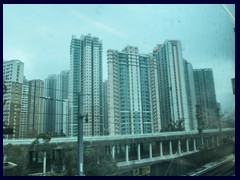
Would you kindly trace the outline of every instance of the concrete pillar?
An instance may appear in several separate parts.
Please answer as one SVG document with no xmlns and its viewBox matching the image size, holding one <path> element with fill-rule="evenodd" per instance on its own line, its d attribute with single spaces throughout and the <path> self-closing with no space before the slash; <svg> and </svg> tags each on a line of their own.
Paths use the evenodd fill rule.
<svg viewBox="0 0 240 180">
<path fill-rule="evenodd" d="M 129 146 L 127 144 L 125 147 L 126 158 L 126 162 L 130 161 L 129 160 L 129 148 L 128 150 Z"/>
<path fill-rule="evenodd" d="M 204 138 L 202 136 L 201 141 L 203 143 L 201 143 L 204 148 Z"/>
<path fill-rule="evenodd" d="M 43 176 L 46 176 L 46 152 L 44 150 L 44 154 L 43 165 Z"/>
<path fill-rule="evenodd" d="M 163 149 L 162 142 L 160 142 L 160 156 L 163 156 Z"/>
<path fill-rule="evenodd" d="M 209 147 L 209 142 L 207 137 L 206 142 L 206 146 Z"/>
<path fill-rule="evenodd" d="M 169 141 L 169 154 L 172 155 L 172 143 L 173 142 Z"/>
<path fill-rule="evenodd" d="M 138 160 L 141 160 L 141 151 L 140 144 L 137 144 L 137 148 Z"/>
<path fill-rule="evenodd" d="M 4 154 L 4 159 L 3 157 L 4 161 L 5 163 L 7 159 L 7 156 L 8 155 Z"/>
<path fill-rule="evenodd" d="M 189 152 L 189 139 L 186 139 L 186 151 Z"/>
<path fill-rule="evenodd" d="M 215 146 L 214 135 L 213 137 L 212 135 L 212 144 L 214 148 Z"/>
<path fill-rule="evenodd" d="M 178 140 L 178 151 L 180 155 L 181 153 L 181 142 L 182 141 Z"/>
<path fill-rule="evenodd" d="M 217 136 L 217 146 L 220 146 L 219 141 L 219 136 Z"/>
<path fill-rule="evenodd" d="M 194 137 L 193 147 L 194 145 L 194 151 L 196 151 L 196 139 Z"/>
<path fill-rule="evenodd" d="M 115 145 L 113 145 L 112 148 L 112 158 L 115 159 Z"/>
<path fill-rule="evenodd" d="M 63 171 L 67 170 L 66 169 L 65 163 L 63 163 L 62 170 Z"/>
<path fill-rule="evenodd" d="M 149 143 L 149 158 L 152 158 L 152 143 Z"/>
</svg>

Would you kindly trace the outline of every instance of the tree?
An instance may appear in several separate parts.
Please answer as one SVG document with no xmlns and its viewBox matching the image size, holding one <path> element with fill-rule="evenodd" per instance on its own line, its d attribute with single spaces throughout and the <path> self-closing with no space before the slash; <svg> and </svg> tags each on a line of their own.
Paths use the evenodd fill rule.
<svg viewBox="0 0 240 180">
<path fill-rule="evenodd" d="M 28 175 L 28 168 L 26 158 L 27 160 L 28 153 L 18 145 L 7 144 L 9 145 L 5 146 L 4 147 L 4 153 L 6 156 L 6 161 L 16 163 L 14 164 L 18 164 L 17 165 L 14 170 L 12 176 L 24 176 Z"/>
<path fill-rule="evenodd" d="M 104 152 L 103 147 L 91 147 L 86 149 L 85 150 L 85 154 L 84 159 L 85 165 L 84 172 L 86 176 L 103 176 L 111 174 L 117 171 L 118 169 L 117 165 L 116 167 L 116 162 L 113 160 L 112 159 L 111 155 L 107 155 L 102 152 Z"/>
<path fill-rule="evenodd" d="M 168 123 L 168 127 L 162 130 L 162 132 L 167 132 L 180 131 L 184 131 L 185 127 L 184 126 L 184 120 L 183 118 L 181 119 L 176 121 L 172 121 Z"/>
<path fill-rule="evenodd" d="M 64 158 L 64 162 L 66 169 L 65 175 L 68 176 L 76 176 L 77 172 L 77 144 L 75 143 L 72 143 L 68 144 L 68 146 L 63 147 L 65 150 Z"/>
<path fill-rule="evenodd" d="M 36 139 L 38 142 L 40 138 L 41 139 L 45 142 L 43 143 L 49 143 L 51 139 L 51 135 L 49 134 L 41 133 L 43 134 L 39 134 Z"/>
<path fill-rule="evenodd" d="M 184 129 L 184 119 L 183 118 L 179 120 L 178 120 L 173 123 L 174 130 L 177 131 L 183 131 Z"/>
<path fill-rule="evenodd" d="M 103 147 L 86 147 L 84 150 L 84 175 L 87 176 L 102 176 L 111 174 L 117 171 L 117 169 L 116 162 L 112 160 L 112 159 L 111 155 L 107 155 L 103 153 Z M 77 145 L 72 143 L 66 147 L 64 159 L 64 162 L 66 167 L 66 171 L 65 175 L 68 176 L 75 176 L 77 173 Z"/>
</svg>

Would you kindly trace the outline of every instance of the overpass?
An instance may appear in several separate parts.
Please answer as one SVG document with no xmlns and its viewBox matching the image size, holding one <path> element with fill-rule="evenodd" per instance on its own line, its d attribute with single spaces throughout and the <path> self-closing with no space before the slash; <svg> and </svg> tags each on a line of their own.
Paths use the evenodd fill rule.
<svg viewBox="0 0 240 180">
<path fill-rule="evenodd" d="M 117 166 L 123 168 L 136 168 L 151 165 L 165 160 L 169 160 L 175 158 L 188 155 L 199 152 L 202 148 L 206 149 L 218 147 L 222 145 L 224 140 L 231 141 L 235 141 L 235 129 L 231 128 L 223 128 L 220 134 L 219 129 L 204 130 L 200 137 L 198 131 L 180 132 L 169 132 L 149 134 L 133 135 L 123 135 L 107 136 L 85 137 L 83 139 L 85 148 L 89 146 L 96 147 L 103 147 L 105 154 L 111 154 L 112 158 L 117 162 Z M 36 139 L 3 139 L 3 146 L 8 144 L 19 145 L 29 145 Z M 61 138 L 52 138 L 50 143 L 55 143 L 60 144 L 73 142 L 77 142 L 77 137 L 65 137 Z"/>
</svg>

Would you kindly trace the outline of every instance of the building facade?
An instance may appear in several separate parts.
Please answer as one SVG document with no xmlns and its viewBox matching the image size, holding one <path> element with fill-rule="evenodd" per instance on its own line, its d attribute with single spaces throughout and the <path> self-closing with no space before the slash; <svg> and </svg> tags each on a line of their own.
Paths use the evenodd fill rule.
<svg viewBox="0 0 240 180">
<path fill-rule="evenodd" d="M 158 81 L 158 75 L 156 57 L 153 55 L 155 54 L 150 54 L 149 64 L 150 76 L 150 81 L 149 79 L 150 84 L 151 100 L 152 117 L 153 121 L 153 131 L 154 133 L 161 132 L 162 127 L 161 126 L 160 106 L 160 101 L 159 103 L 160 98 L 159 95 L 159 91 L 158 86 L 159 88 Z"/>
<path fill-rule="evenodd" d="M 198 124 L 197 125 L 196 112 L 196 95 L 194 83 L 193 68 L 192 64 L 185 60 L 184 59 L 184 64 L 185 78 L 186 84 L 187 98 L 189 113 L 189 122 L 190 130 L 197 130 Z"/>
<path fill-rule="evenodd" d="M 70 106 L 71 120 L 71 136 L 76 136 L 77 134 L 78 119 L 77 115 L 78 111 L 78 96 L 80 96 L 80 112 L 84 115 L 88 115 L 88 123 L 84 123 L 83 131 L 84 136 L 93 136 L 101 134 L 100 125 L 102 123 L 102 42 L 96 37 L 91 37 L 91 33 L 85 36 L 81 36 L 81 38 L 76 38 L 76 36 L 72 36 L 70 48 L 70 65 L 69 88 L 69 100 L 71 104 Z"/>
<path fill-rule="evenodd" d="M 6 87 L 6 91 L 3 97 L 4 104 L 3 109 L 3 122 L 11 128 L 13 128 L 13 133 L 12 135 L 8 135 L 7 138 L 19 138 L 20 136 L 20 120 L 21 116 L 22 98 L 22 89 L 23 81 L 24 63 L 19 60 L 12 60 L 8 61 L 3 61 L 3 82 Z"/>
<path fill-rule="evenodd" d="M 56 128 L 56 102 L 57 79 L 57 75 L 50 75 L 45 79 L 44 84 L 44 95 L 42 99 L 43 99 L 44 109 L 44 121 L 43 119 L 44 125 L 44 133 L 57 133 Z"/>
<path fill-rule="evenodd" d="M 194 74 L 194 80 L 196 95 L 196 103 L 199 107 L 201 109 L 201 113 L 202 113 L 205 120 L 205 128 L 217 128 L 218 126 L 218 112 L 219 110 L 216 99 L 215 87 L 214 83 L 213 72 L 211 68 L 207 68 L 203 69 L 195 69 L 193 70 Z"/>
<path fill-rule="evenodd" d="M 108 103 L 108 80 L 105 80 L 103 83 L 103 106 L 102 104 L 103 110 L 103 124 L 101 124 L 100 129 L 104 129 L 102 130 L 103 134 L 104 135 L 109 135 L 109 130 L 108 115 L 108 106 L 109 108 Z"/>
<path fill-rule="evenodd" d="M 153 121 L 152 108 L 151 88 L 150 79 L 150 56 L 146 55 L 140 55 L 137 47 L 128 46 L 122 50 L 122 52 L 115 50 L 108 50 L 108 79 L 109 83 L 108 88 L 108 100 L 109 108 L 108 115 L 109 123 L 110 135 L 121 134 L 134 134 L 153 133 Z"/>
<path fill-rule="evenodd" d="M 159 79 L 159 92 L 160 96 L 159 99 L 160 105 L 161 123 L 161 127 L 163 131 L 168 131 L 172 124 L 183 120 L 184 124 L 183 130 L 190 131 L 189 114 L 187 99 L 187 95 L 185 78 L 184 69 L 184 63 L 182 55 L 182 50 L 180 41 L 170 40 L 172 41 L 167 41 L 163 44 L 158 46 L 154 51 L 157 60 L 157 64 Z"/>
<path fill-rule="evenodd" d="M 67 121 L 66 106 L 66 100 L 68 99 L 69 81 L 69 71 L 67 70 L 63 71 L 60 71 L 62 72 L 58 75 L 57 76 L 57 82 L 56 99 L 56 132 L 66 134 L 66 125 Z"/>
<path fill-rule="evenodd" d="M 28 136 L 27 135 L 28 130 L 27 132 L 28 118 L 28 104 L 29 92 L 29 88 L 27 79 L 24 77 L 22 88 L 22 99 L 20 119 L 20 127 L 19 134 L 20 132 L 19 136 L 20 138 L 24 138 Z"/>
<path fill-rule="evenodd" d="M 44 116 L 44 109 L 43 107 L 44 99 L 40 97 L 43 97 L 44 95 L 44 81 L 39 79 L 35 79 L 37 80 L 32 80 L 28 81 L 29 90 L 27 91 L 29 92 L 28 99 L 28 114 L 27 133 L 28 137 L 36 137 L 36 135 L 44 132 L 44 120 L 43 122 Z"/>
</svg>

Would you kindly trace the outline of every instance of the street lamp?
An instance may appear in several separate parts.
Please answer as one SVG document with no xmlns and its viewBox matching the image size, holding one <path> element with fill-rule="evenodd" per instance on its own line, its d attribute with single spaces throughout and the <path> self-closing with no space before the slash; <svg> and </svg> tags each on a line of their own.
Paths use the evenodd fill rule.
<svg viewBox="0 0 240 180">
<path fill-rule="evenodd" d="M 46 173 L 46 151 L 44 151 L 44 155 L 43 168 L 43 174 L 45 177 Z M 54 99 L 50 97 L 44 96 L 46 97 L 39 97 L 39 98 L 47 100 L 51 100 L 65 102 L 67 101 L 60 99 Z"/>
<path fill-rule="evenodd" d="M 77 115 L 78 123 L 78 139 L 77 137 L 78 143 L 78 161 L 77 165 L 78 167 L 78 174 L 79 176 L 83 176 L 84 175 L 83 172 L 83 120 L 85 117 L 85 121 L 88 122 L 88 114 L 84 114 L 84 115 L 80 113 L 80 102 L 81 98 L 83 95 L 80 91 L 78 94 L 77 92 L 78 100 L 78 117 Z M 50 100 L 61 101 L 65 102 L 65 100 L 53 99 L 50 97 L 39 97 L 46 100 Z M 87 95 L 89 95 L 88 93 Z"/>
</svg>

